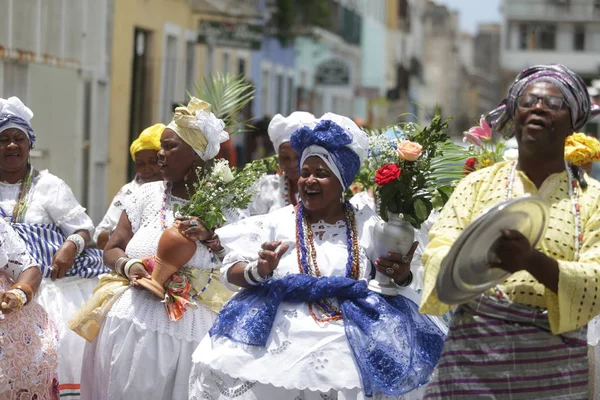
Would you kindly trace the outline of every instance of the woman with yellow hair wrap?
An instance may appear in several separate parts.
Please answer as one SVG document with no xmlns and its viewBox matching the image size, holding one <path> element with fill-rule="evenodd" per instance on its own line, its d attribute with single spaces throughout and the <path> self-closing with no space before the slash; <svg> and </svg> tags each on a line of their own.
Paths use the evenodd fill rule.
<svg viewBox="0 0 600 400">
<path fill-rule="evenodd" d="M 136 174 L 133 180 L 122 187 L 113 199 L 110 206 L 102 220 L 96 228 L 94 235 L 94 240 L 97 244 L 98 248 L 103 249 L 107 242 L 111 233 L 116 226 L 123 210 L 123 206 L 126 198 L 136 191 L 139 187 L 145 183 L 159 181 L 162 177 L 158 163 L 157 154 L 161 147 L 160 140 L 162 134 L 166 127 L 165 125 L 159 123 L 145 129 L 139 136 L 130 146 L 130 153 L 135 165 L 135 170 Z"/>
<path fill-rule="evenodd" d="M 82 370 L 82 400 L 126 399 L 167 400 L 188 399 L 189 376 L 192 366 L 191 354 L 212 325 L 218 311 L 233 293 L 220 282 L 218 274 L 225 251 L 215 233 L 206 229 L 198 217 L 180 216 L 176 214 L 177 208 L 188 204 L 191 189 L 197 180 L 197 174 L 209 169 L 223 142 L 229 138 L 224 122 L 213 114 L 208 103 L 193 97 L 188 105 L 176 108 L 173 119 L 161 135 L 161 150 L 157 153 L 163 180 L 145 184 L 128 198 L 116 227 L 104 249 L 104 263 L 115 272 L 107 276 L 115 282 L 101 281 L 93 297 L 86 305 L 101 305 L 98 314 L 103 318 L 94 318 L 94 312 L 82 315 L 74 326 L 79 327 L 89 341 L 86 345 Z M 169 297 L 160 298 L 153 293 L 138 286 L 138 279 L 149 275 L 162 233 L 174 225 L 189 239 L 197 243 L 196 251 L 182 269 L 182 273 L 171 276 Z M 186 301 L 186 308 L 179 313 L 171 313 L 174 295 Z M 240 216 L 224 209 L 228 222 L 233 222 Z M 102 308 L 110 310 L 102 316 Z"/>
</svg>

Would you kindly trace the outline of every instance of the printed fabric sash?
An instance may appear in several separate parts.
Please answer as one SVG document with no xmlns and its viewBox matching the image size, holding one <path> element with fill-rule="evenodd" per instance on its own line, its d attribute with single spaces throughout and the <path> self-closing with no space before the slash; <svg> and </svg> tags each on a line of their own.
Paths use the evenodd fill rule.
<svg viewBox="0 0 600 400">
<path fill-rule="evenodd" d="M 37 224 L 15 223 L 11 225 L 14 229 L 24 241 L 29 252 L 34 259 L 39 263 L 43 277 L 49 278 L 51 274 L 50 265 L 51 265 L 53 256 L 64 242 L 65 238 L 60 229 L 55 224 Z M 98 249 L 93 249 L 87 248 L 82 254 L 75 258 L 73 267 L 66 274 L 66 276 L 80 276 L 86 278 L 90 278 L 109 271 L 104 265 L 102 251 Z"/>
<path fill-rule="evenodd" d="M 360 372 L 365 395 L 369 397 L 376 393 L 384 393 L 391 396 L 399 396 L 409 392 L 427 382 L 441 354 L 445 335 L 429 317 L 419 314 L 417 305 L 403 296 L 387 297 L 369 291 L 364 280 L 357 281 L 346 277 L 336 276 L 319 278 L 303 274 L 290 274 L 281 279 L 271 280 L 262 285 L 242 290 L 225 305 L 209 332 L 211 337 L 224 336 L 235 342 L 255 346 L 265 347 L 281 302 L 312 302 L 325 298 L 337 298 L 341 307 L 346 335 Z"/>
</svg>

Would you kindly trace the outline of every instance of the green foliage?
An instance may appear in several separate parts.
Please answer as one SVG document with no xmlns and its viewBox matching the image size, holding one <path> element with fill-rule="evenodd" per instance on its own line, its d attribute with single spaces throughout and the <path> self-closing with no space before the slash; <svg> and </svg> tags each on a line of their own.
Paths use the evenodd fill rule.
<svg viewBox="0 0 600 400">
<path fill-rule="evenodd" d="M 198 177 L 188 204 L 181 206 L 175 206 L 175 211 L 181 214 L 199 217 L 208 229 L 214 229 L 224 224 L 226 220 L 222 210 L 229 209 L 245 209 L 254 196 L 255 192 L 252 188 L 256 181 L 267 172 L 267 166 L 263 160 L 259 160 L 249 163 L 240 171 L 234 167 L 229 167 L 227 160 L 222 159 L 215 162 L 209 173 L 199 170 Z"/>
<path fill-rule="evenodd" d="M 242 121 L 238 120 L 240 112 L 254 99 L 255 88 L 244 79 L 243 75 L 224 74 L 218 73 L 205 78 L 201 84 L 195 84 L 195 96 L 211 104 L 211 110 L 216 116 L 224 121 L 226 128 L 245 126 L 247 121 Z M 238 132 L 241 129 L 235 129 L 231 134 Z"/>
<path fill-rule="evenodd" d="M 377 194 L 380 216 L 387 221 L 387 212 L 400 213 L 417 229 L 428 217 L 432 210 L 441 208 L 449 198 L 457 181 L 463 178 L 464 160 L 470 156 L 467 149 L 452 143 L 447 133 L 449 119 L 442 119 L 438 109 L 429 125 L 422 127 L 415 123 L 402 123 L 393 127 L 397 137 L 396 141 L 390 141 L 388 136 L 383 133 L 390 130 L 368 132 L 371 142 L 368 161 L 358 175 L 357 181 L 366 187 L 374 186 L 374 179 L 378 169 L 385 165 L 396 164 L 401 171 L 400 176 L 392 182 L 377 187 Z M 405 140 L 422 145 L 420 156 L 413 162 L 401 158 L 396 145 Z"/>
<path fill-rule="evenodd" d="M 273 33 L 284 47 L 290 45 L 297 36 L 309 33 L 305 28 L 313 26 L 325 27 L 330 24 L 331 13 L 329 4 L 327 0 L 304 0 L 300 1 L 292 0 L 276 0 L 276 8 L 269 25 L 273 29 Z"/>
</svg>

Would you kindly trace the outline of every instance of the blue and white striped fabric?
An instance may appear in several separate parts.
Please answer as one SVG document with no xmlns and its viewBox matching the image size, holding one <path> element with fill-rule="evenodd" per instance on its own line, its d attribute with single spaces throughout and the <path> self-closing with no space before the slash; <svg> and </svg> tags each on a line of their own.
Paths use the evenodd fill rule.
<svg viewBox="0 0 600 400">
<path fill-rule="evenodd" d="M 57 226 L 53 224 L 35 224 L 15 223 L 11 225 L 14 229 L 25 242 L 28 250 L 33 258 L 39 263 L 43 277 L 49 278 L 51 274 L 50 266 L 52 262 L 52 258 L 55 253 L 65 241 L 65 237 Z M 86 278 L 91 278 L 110 271 L 104 265 L 102 251 L 98 249 L 87 249 L 74 260 L 74 265 L 66 274 L 66 276 L 80 276 Z"/>
</svg>

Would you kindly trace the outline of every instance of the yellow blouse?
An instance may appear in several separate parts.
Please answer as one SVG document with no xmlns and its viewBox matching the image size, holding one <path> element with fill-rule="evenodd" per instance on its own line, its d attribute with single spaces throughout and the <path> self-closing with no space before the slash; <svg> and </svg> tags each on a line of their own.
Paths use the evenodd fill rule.
<svg viewBox="0 0 600 400">
<path fill-rule="evenodd" d="M 585 191 L 579 190 L 580 215 L 583 240 L 578 260 L 574 260 L 575 252 L 575 219 L 568 188 L 568 177 L 566 171 L 548 176 L 539 189 L 520 170 L 515 176 L 512 197 L 535 195 L 546 200 L 550 206 L 549 225 L 544 238 L 535 248 L 557 260 L 559 265 L 558 295 L 549 290 L 526 271 L 520 271 L 511 275 L 499 286 L 513 302 L 536 307 L 548 309 L 550 325 L 553 333 L 557 334 L 574 330 L 585 325 L 600 312 L 599 288 L 600 284 L 600 183 L 586 176 L 588 187 Z M 512 163 L 503 162 L 470 174 L 461 181 L 441 213 L 438 221 L 430 231 L 430 242 L 422 256 L 425 268 L 424 287 L 420 311 L 427 314 L 442 315 L 450 310 L 452 306 L 439 302 L 435 292 L 435 284 L 440 265 L 453 243 L 467 226 L 486 209 L 505 200 Z"/>
</svg>

